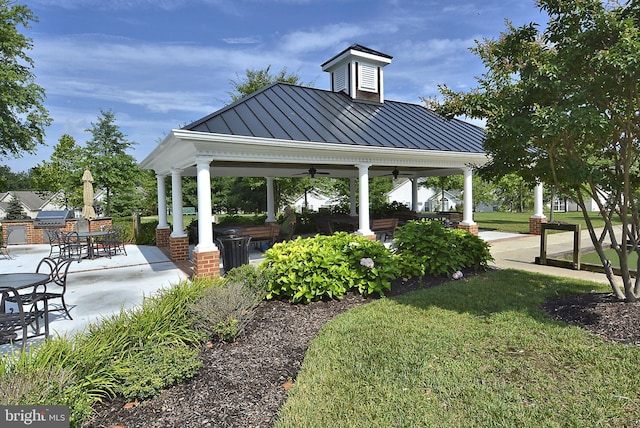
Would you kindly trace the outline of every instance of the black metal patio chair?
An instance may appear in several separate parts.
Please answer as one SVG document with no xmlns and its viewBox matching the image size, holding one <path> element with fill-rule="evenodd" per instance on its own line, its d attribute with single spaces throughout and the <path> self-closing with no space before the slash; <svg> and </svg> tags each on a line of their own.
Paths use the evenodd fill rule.
<svg viewBox="0 0 640 428">
<path fill-rule="evenodd" d="M 50 246 L 50 252 L 48 257 L 57 258 L 67 258 L 67 249 L 63 233 L 58 229 L 44 229 Z"/>
<path fill-rule="evenodd" d="M 73 319 L 70 314 L 64 298 L 66 291 L 66 287 L 68 271 L 72 260 L 61 258 L 53 259 L 45 256 L 39 263 L 36 269 L 36 273 L 45 273 L 49 275 L 49 279 L 47 283 L 35 286 L 32 290 L 17 295 L 19 296 L 7 296 L 6 301 L 14 303 L 18 303 L 18 299 L 22 305 L 34 307 L 42 301 L 45 301 L 48 307 L 52 300 L 60 299 L 61 303 L 59 307 L 55 309 L 47 308 L 47 312 L 64 311 L 69 319 Z"/>
<path fill-rule="evenodd" d="M 0 308 L 0 344 L 12 344 L 21 340 L 23 351 L 26 347 L 27 339 L 42 336 L 49 338 L 49 330 L 48 309 L 45 297 L 34 301 L 27 310 L 23 304 L 18 290 L 12 287 L 0 287 L 0 293 L 1 297 Z M 40 333 L 40 321 L 42 318 L 44 326 L 44 332 Z"/>
</svg>

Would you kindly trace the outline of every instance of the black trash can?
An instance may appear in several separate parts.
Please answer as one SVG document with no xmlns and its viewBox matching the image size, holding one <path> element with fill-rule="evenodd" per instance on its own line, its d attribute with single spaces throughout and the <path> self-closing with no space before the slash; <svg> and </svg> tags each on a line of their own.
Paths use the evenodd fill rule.
<svg viewBox="0 0 640 428">
<path fill-rule="evenodd" d="M 223 274 L 225 274 L 234 268 L 249 263 L 249 248 L 251 237 L 247 236 L 234 237 L 228 236 L 230 237 L 223 237 L 216 239 L 216 243 L 219 248 L 223 265 Z"/>
</svg>

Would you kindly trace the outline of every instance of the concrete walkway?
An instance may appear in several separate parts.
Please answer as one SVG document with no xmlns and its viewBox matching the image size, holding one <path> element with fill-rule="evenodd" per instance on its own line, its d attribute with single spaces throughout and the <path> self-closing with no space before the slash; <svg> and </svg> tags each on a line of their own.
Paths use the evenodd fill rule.
<svg viewBox="0 0 640 428">
<path fill-rule="evenodd" d="M 536 264 L 535 259 L 540 256 L 541 237 L 537 235 L 521 234 L 502 234 L 498 232 L 482 232 L 478 234 L 491 244 L 491 253 L 495 260 L 493 264 L 495 267 L 516 269 L 556 276 L 564 277 L 603 283 L 608 283 L 606 275 L 583 270 L 578 271 L 569 269 Z M 547 255 L 553 255 L 573 251 L 573 231 L 547 234 Z M 581 251 L 594 247 L 586 230 L 581 233 Z"/>
</svg>

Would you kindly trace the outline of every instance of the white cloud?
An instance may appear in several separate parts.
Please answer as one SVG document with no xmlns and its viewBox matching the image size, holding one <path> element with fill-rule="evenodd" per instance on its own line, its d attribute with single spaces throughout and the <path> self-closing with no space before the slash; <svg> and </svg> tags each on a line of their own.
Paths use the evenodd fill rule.
<svg viewBox="0 0 640 428">
<path fill-rule="evenodd" d="M 56 7 L 71 10 L 85 9 L 108 10 L 128 10 L 144 8 L 150 8 L 166 10 L 175 10 L 193 4 L 202 4 L 215 7 L 221 10 L 231 11 L 235 11 L 233 0 L 107 0 L 31 0 L 30 3 L 46 7 Z"/>
<path fill-rule="evenodd" d="M 261 42 L 261 38 L 256 36 L 251 36 L 247 37 L 231 37 L 223 38 L 223 42 L 230 44 L 252 44 L 259 43 Z"/>
</svg>

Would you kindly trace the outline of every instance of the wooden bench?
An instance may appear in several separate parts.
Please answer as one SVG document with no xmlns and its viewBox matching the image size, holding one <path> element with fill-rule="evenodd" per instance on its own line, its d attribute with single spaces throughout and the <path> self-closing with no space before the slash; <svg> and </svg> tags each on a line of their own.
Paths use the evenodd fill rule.
<svg viewBox="0 0 640 428">
<path fill-rule="evenodd" d="M 260 243 L 265 243 L 270 246 L 274 243 L 278 233 L 278 225 L 274 224 L 273 226 L 257 226 L 247 227 L 240 230 L 238 234 L 240 236 L 251 236 L 251 243 L 257 244 Z"/>
<path fill-rule="evenodd" d="M 384 242 L 385 242 L 388 237 L 394 238 L 393 237 L 395 230 L 398 225 L 398 218 L 385 218 L 381 219 L 372 219 L 370 226 L 371 230 L 376 234 L 376 238 Z"/>
</svg>

